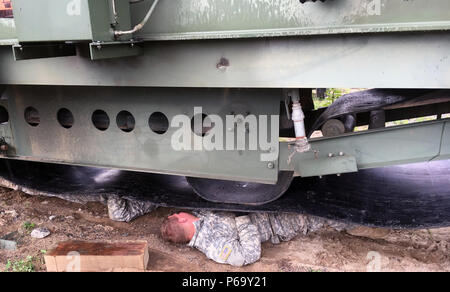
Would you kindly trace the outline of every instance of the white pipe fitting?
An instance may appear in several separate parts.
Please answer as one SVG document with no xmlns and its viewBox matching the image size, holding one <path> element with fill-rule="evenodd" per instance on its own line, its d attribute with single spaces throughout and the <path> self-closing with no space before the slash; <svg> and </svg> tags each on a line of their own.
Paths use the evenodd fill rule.
<svg viewBox="0 0 450 292">
<path fill-rule="evenodd" d="M 305 123 L 304 124 L 305 116 L 301 105 L 298 101 L 294 101 L 292 109 L 292 119 L 294 123 L 295 132 L 296 138 L 296 148 L 297 152 L 303 153 L 304 152 L 308 152 L 311 148 L 311 147 L 306 136 Z"/>
</svg>

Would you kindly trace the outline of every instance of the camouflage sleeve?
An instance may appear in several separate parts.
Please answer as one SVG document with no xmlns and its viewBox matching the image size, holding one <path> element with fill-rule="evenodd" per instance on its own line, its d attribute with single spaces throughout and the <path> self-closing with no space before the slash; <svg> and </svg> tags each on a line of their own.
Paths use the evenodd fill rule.
<svg viewBox="0 0 450 292">
<path fill-rule="evenodd" d="M 107 203 L 109 216 L 111 220 L 121 222 L 129 222 L 139 217 L 151 212 L 158 207 L 152 203 L 147 201 L 130 198 L 121 197 L 117 195 L 112 195 L 108 197 Z"/>
<path fill-rule="evenodd" d="M 213 254 L 206 254 L 209 258 L 219 263 L 230 264 L 230 265 L 240 267 L 254 263 L 260 259 L 261 255 L 261 244 L 258 231 L 255 225 L 252 224 L 248 216 L 236 217 L 236 224 L 238 236 L 238 239 L 231 239 L 228 237 L 224 237 L 218 243 L 219 249 L 213 250 Z"/>
<path fill-rule="evenodd" d="M 214 212 L 203 210 L 194 210 L 193 212 L 192 210 L 192 215 L 193 215 L 199 218 L 204 218 L 212 215 L 213 213 Z"/>
</svg>

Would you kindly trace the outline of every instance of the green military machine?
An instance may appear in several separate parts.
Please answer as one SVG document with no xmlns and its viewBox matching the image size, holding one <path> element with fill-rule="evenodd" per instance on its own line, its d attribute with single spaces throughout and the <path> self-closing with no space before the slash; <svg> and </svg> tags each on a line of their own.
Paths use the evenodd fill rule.
<svg viewBox="0 0 450 292">
<path fill-rule="evenodd" d="M 445 0 L 414 1 L 394 0 L 265 0 L 14 0 L 6 2 L 0 20 L 0 142 L 1 158 L 12 178 L 16 167 L 37 168 L 46 163 L 58 167 L 89 167 L 120 170 L 133 175 L 161 174 L 179 176 L 200 197 L 187 199 L 175 193 L 153 199 L 164 206 L 252 211 L 270 211 L 309 212 L 317 215 L 371 225 L 402 227 L 447 226 L 450 222 L 450 105 L 450 2 Z M 365 88 L 343 96 L 327 108 L 316 109 L 311 95 L 315 88 Z M 418 123 L 390 126 L 389 122 L 433 116 Z"/>
</svg>

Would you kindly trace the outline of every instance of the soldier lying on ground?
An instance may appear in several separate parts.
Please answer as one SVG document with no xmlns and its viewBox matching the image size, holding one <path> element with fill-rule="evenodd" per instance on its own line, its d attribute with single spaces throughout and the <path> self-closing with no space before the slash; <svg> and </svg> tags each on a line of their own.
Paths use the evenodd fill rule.
<svg viewBox="0 0 450 292">
<path fill-rule="evenodd" d="M 202 252 L 210 259 L 223 264 L 229 264 L 235 266 L 242 266 L 254 263 L 261 258 L 261 243 L 269 240 L 274 244 L 278 244 L 283 241 L 289 241 L 298 235 L 305 235 L 325 227 L 331 227 L 339 231 L 354 228 L 352 226 L 316 217 L 305 215 L 281 213 L 276 214 L 258 213 L 236 217 L 233 213 L 217 212 L 199 212 L 194 215 L 186 213 L 181 213 L 170 216 L 164 221 L 161 227 L 161 233 L 164 240 L 180 244 L 187 244 L 191 247 L 195 247 Z"/>
</svg>

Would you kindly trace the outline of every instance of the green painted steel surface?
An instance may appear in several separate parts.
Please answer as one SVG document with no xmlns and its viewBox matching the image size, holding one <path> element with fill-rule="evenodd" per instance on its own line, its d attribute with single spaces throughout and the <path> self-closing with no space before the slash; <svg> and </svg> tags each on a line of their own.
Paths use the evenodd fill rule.
<svg viewBox="0 0 450 292">
<path fill-rule="evenodd" d="M 13 44 L 17 42 L 16 37 L 17 39 L 16 32 L 15 23 L 13 19 L 7 18 L 0 18 L 0 46 L 5 45 L 9 45 Z"/>
<path fill-rule="evenodd" d="M 436 159 L 450 159 L 450 122 L 447 122 L 443 130 L 443 137 L 439 153 L 436 157 Z"/>
<path fill-rule="evenodd" d="M 164 135 L 152 132 L 149 126 L 149 116 L 155 112 L 163 112 L 170 121 L 175 115 L 182 114 L 193 117 L 193 106 L 202 106 L 205 114 L 217 114 L 223 117 L 229 114 L 278 114 L 279 104 L 273 101 L 281 95 L 281 90 L 180 89 L 117 88 L 20 86 L 7 89 L 0 104 L 9 110 L 10 122 L 0 125 L 0 133 L 9 145 L 9 158 L 35 161 L 125 169 L 130 170 L 232 180 L 274 183 L 279 170 L 296 171 L 298 175 L 315 176 L 352 172 L 362 169 L 450 158 L 450 119 L 415 124 L 351 134 L 333 138 L 311 139 L 312 152 L 297 153 L 288 161 L 295 149 L 285 141 L 279 144 L 280 157 L 271 165 L 261 160 L 262 150 L 252 151 L 176 151 L 172 148 L 171 139 L 177 128 L 172 126 Z M 116 126 L 116 115 L 125 109 L 134 115 L 136 126 L 132 132 L 125 133 Z M 99 109 L 105 110 L 109 114 L 110 124 L 106 131 L 97 130 L 91 121 L 92 113 Z M 62 107 L 73 111 L 74 125 L 68 129 L 62 127 L 57 121 L 57 113 Z M 25 108 L 32 106 L 39 110 L 40 124 L 34 127 L 26 123 L 24 116 Z M 253 102 L 257 96 L 259 103 Z"/>
<path fill-rule="evenodd" d="M 397 0 L 339 0 L 301 4 L 296 0 L 241 0 L 237 1 L 223 0 L 161 0 L 149 22 L 135 37 L 150 40 L 158 40 L 222 38 L 264 37 L 303 35 L 361 33 L 412 31 L 449 30 L 450 26 L 450 2 L 446 0 L 411 1 Z M 81 22 L 75 17 L 66 17 L 67 4 L 76 1 L 70 0 L 12 0 L 16 12 L 21 8 L 26 8 L 18 14 L 20 24 L 18 30 L 25 39 L 32 40 L 62 40 L 110 40 L 109 27 L 105 21 L 110 16 L 110 9 L 105 5 L 107 0 L 79 0 L 81 4 L 82 17 L 87 18 Z M 131 5 L 132 25 L 139 23 L 145 15 L 153 0 L 146 0 Z M 92 5 L 96 5 L 95 15 L 91 15 L 92 22 L 100 36 L 91 36 L 87 1 Z M 0 39 L 12 39 L 11 32 L 4 32 L 4 24 L 0 23 Z M 132 28 L 124 23 L 121 29 Z M 125 0 L 116 0 L 118 6 Z"/>
<path fill-rule="evenodd" d="M 300 159 L 296 158 L 294 164 L 293 168 L 298 175 L 302 177 L 312 177 L 347 173 L 358 172 L 357 161 L 354 156 L 346 155 L 341 156 L 338 154 L 332 157 L 324 156 L 319 159 L 318 154 L 314 155 L 314 153 L 309 153 L 309 155 L 303 155 Z M 285 157 L 281 157 L 280 159 L 285 159 Z"/>
<path fill-rule="evenodd" d="M 0 84 L 69 85 L 92 86 L 137 86 L 160 87 L 201 87 L 238 88 L 242 87 L 263 88 L 450 88 L 450 32 L 431 32 L 427 33 L 376 34 L 366 35 L 308 37 L 307 39 L 291 38 L 195 41 L 155 42 L 146 42 L 142 56 L 92 62 L 88 54 L 80 49 L 79 56 L 21 61 L 15 63 L 10 47 L 0 47 Z M 229 67 L 217 66 L 222 58 L 228 59 Z"/>
<path fill-rule="evenodd" d="M 86 40 L 101 41 L 111 41 L 115 40 L 111 26 L 115 21 L 112 15 L 112 11 L 111 0 L 13 0 L 14 19 L 16 24 L 17 36 L 20 42 L 66 41 L 82 41 Z M 128 0 L 114 0 L 119 17 L 116 29 L 120 30 L 124 29 L 128 30 L 131 26 L 130 9 Z M 132 36 L 127 36 L 122 39 L 128 39 Z"/>
<path fill-rule="evenodd" d="M 12 129 L 11 149 L 15 150 L 11 155 L 28 160 L 125 169 L 146 172 L 164 173 L 222 179 L 275 183 L 278 177 L 277 161 L 274 161 L 274 167 L 268 168 L 268 161 L 261 161 L 261 155 L 268 152 L 263 150 L 249 151 L 175 151 L 171 143 L 172 136 L 179 128 L 171 126 L 165 134 L 153 133 L 149 126 L 149 116 L 155 112 L 163 112 L 170 122 L 175 115 L 183 114 L 192 118 L 195 106 L 202 106 L 204 114 L 216 114 L 223 117 L 231 112 L 244 115 L 248 112 L 257 115 L 278 115 L 281 90 L 178 89 L 119 88 L 89 87 L 20 86 L 8 88 L 1 98 L 8 100 L 10 122 L 0 126 L 0 128 Z M 129 111 L 134 117 L 136 123 L 134 131 L 127 133 L 122 131 L 116 124 L 116 116 L 123 110 Z M 92 114 L 97 110 L 104 110 L 109 116 L 110 123 L 107 131 L 100 131 L 93 125 Z M 57 119 L 57 112 L 62 108 L 70 109 L 74 117 L 74 124 L 70 129 L 62 128 Z M 29 125 L 24 118 L 25 109 L 32 106 L 39 112 L 40 124 L 35 127 Z M 271 129 L 278 138 L 278 127 Z M 278 148 L 276 147 L 273 157 L 277 158 Z M 252 102 L 256 96 L 259 102 Z"/>
<path fill-rule="evenodd" d="M 450 2 L 445 0 L 410 1 L 400 0 L 336 0 L 323 2 L 300 4 L 298 0 L 168 0 L 162 0 L 158 6 L 148 25 L 136 36 L 151 40 L 221 38 L 260 37 L 300 35 L 386 32 L 436 30 L 450 29 Z M 143 17 L 153 0 L 145 0 L 144 2 L 132 5 L 132 15 L 134 23 L 138 23 Z"/>
<path fill-rule="evenodd" d="M 302 169 L 301 165 L 304 161 L 313 168 L 312 160 L 316 159 L 320 160 L 320 165 L 323 165 L 323 160 L 329 159 L 328 171 L 323 173 L 326 174 L 331 170 L 338 174 L 342 170 L 348 172 L 349 167 L 340 165 L 341 161 L 335 159 L 341 153 L 347 156 L 356 158 L 357 168 L 362 169 L 374 168 L 386 166 L 429 161 L 449 158 L 450 140 L 450 119 L 445 120 L 422 123 L 350 134 L 334 138 L 323 138 L 310 140 L 312 148 L 315 153 L 296 154 L 289 165 L 287 157 L 294 151 L 287 142 L 281 143 L 280 152 L 280 169 L 287 170 Z M 330 158 L 330 153 L 334 156 Z"/>
</svg>

